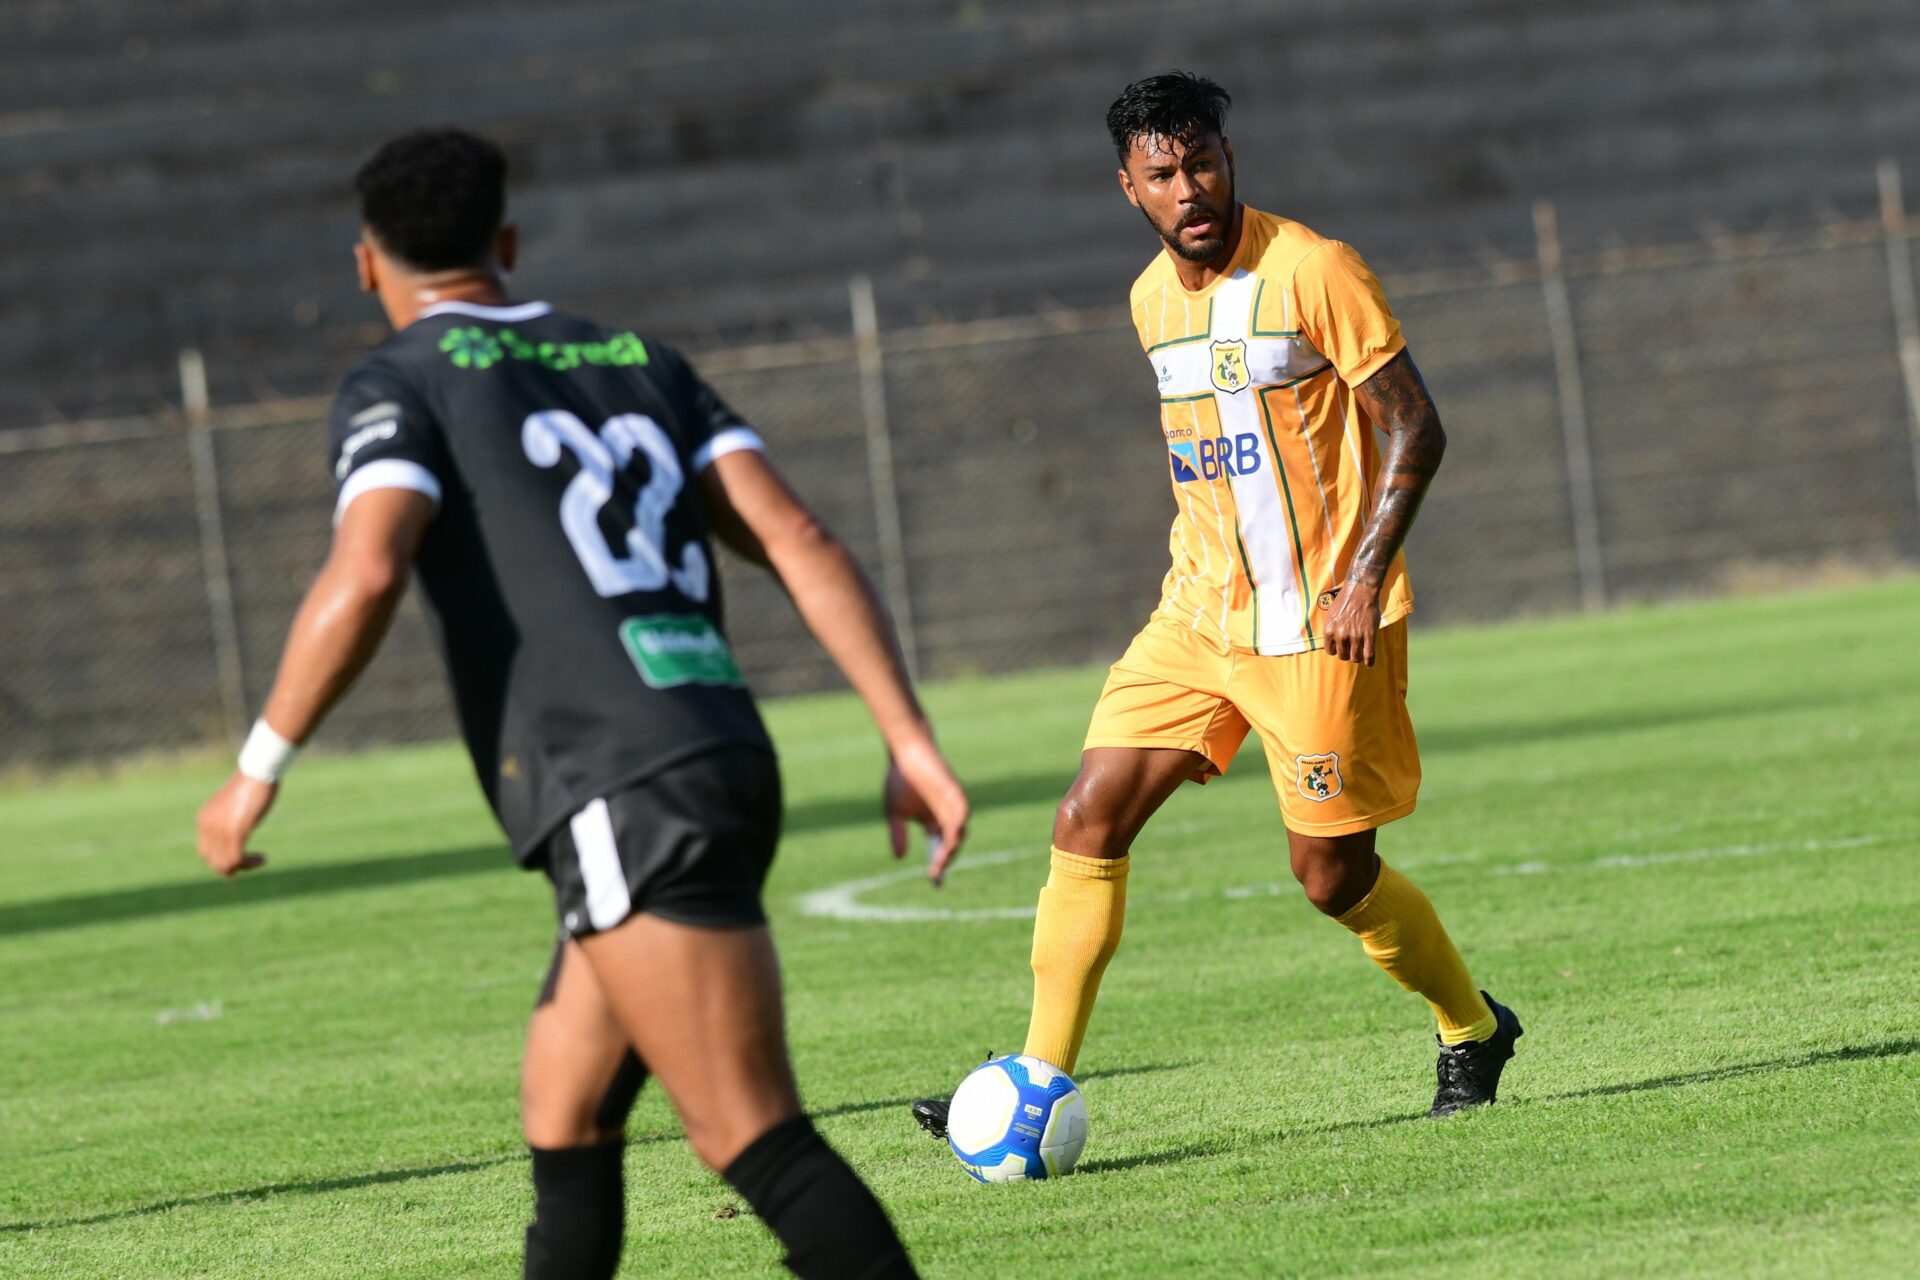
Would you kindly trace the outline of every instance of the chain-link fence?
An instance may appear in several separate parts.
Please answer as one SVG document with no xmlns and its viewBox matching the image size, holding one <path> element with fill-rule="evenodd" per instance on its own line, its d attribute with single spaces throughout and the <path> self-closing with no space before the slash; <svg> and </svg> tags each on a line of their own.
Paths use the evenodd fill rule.
<svg viewBox="0 0 1920 1280">
<path fill-rule="evenodd" d="M 1889 166 L 1881 218 L 1759 238 L 1562 256 L 1550 209 L 1537 210 L 1540 256 L 1439 274 L 1382 274 L 1450 431 L 1450 451 L 1409 549 L 1422 622 L 1557 611 L 1719 585 L 1749 568 L 1842 560 L 1872 566 L 1920 561 L 1920 343 L 1908 225 Z M 877 333 L 854 280 L 848 339 L 706 353 L 702 369 L 769 439 L 782 467 L 881 582 L 923 676 L 1110 659 L 1151 609 L 1166 562 L 1170 504 L 1148 369 L 1120 308 Z M 173 418 L 56 425 L 0 435 L 0 650 L 0 764 L 40 764 L 208 742 L 236 732 L 265 695 L 292 610 L 324 554 L 331 524 L 322 403 L 281 403 Z M 410 601 L 381 656 L 324 732 L 336 746 L 445 736 L 454 730 L 428 627 Z M 771 581 L 734 563 L 726 568 L 732 636 L 757 690 L 772 693 L 826 687 L 835 677 Z"/>
</svg>

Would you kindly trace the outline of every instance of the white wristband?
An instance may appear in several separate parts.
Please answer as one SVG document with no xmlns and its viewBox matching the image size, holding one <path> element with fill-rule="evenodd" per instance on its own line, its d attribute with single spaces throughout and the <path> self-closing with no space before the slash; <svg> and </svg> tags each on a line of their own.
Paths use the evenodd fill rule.
<svg viewBox="0 0 1920 1280">
<path fill-rule="evenodd" d="M 298 746 L 278 733 L 261 717 L 254 724 L 239 754 L 237 767 L 239 772 L 252 779 L 271 784 L 277 784 L 297 753 Z"/>
</svg>

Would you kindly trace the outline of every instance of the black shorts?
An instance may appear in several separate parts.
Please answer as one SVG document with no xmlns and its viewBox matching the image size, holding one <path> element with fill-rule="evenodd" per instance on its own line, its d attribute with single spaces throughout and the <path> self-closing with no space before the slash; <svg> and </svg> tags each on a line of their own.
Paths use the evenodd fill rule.
<svg viewBox="0 0 1920 1280">
<path fill-rule="evenodd" d="M 766 918 L 759 898 L 780 834 L 782 803 L 778 765 L 771 753 L 751 748 L 729 748 L 693 758 L 633 786 L 591 802 L 549 838 L 537 859 L 553 883 L 562 932 L 576 938 L 610 929 L 641 911 L 687 925 L 723 928 L 763 924 Z"/>
</svg>

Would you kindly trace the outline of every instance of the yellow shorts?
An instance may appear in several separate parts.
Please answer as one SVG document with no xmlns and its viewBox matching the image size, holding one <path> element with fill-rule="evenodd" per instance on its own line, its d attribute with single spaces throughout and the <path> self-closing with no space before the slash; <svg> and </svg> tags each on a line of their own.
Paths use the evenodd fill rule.
<svg viewBox="0 0 1920 1280">
<path fill-rule="evenodd" d="M 1407 709 L 1407 625 L 1403 620 L 1381 628 L 1374 667 L 1342 661 L 1320 649 L 1277 658 L 1221 649 L 1189 628 L 1156 616 L 1138 635 L 1112 669 L 1095 710 L 1084 747 L 1173 748 L 1201 753 L 1211 765 L 1195 780 L 1226 770 L 1251 727 L 1262 737 L 1286 828 L 1306 835 L 1333 836 L 1375 828 L 1414 811 L 1421 774 L 1417 745 Z"/>
</svg>

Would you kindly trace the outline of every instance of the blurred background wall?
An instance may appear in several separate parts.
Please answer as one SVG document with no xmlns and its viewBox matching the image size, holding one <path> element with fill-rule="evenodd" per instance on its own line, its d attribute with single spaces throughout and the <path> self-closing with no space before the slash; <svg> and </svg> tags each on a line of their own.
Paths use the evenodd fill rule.
<svg viewBox="0 0 1920 1280">
<path fill-rule="evenodd" d="M 385 329 L 351 278 L 352 170 L 385 136 L 422 123 L 461 123 L 507 146 L 526 251 L 515 290 L 676 339 L 772 442 L 782 463 L 875 572 L 929 676 L 1109 659 L 1153 606 L 1172 513 L 1149 376 L 1124 315 L 1124 291 L 1157 244 L 1117 191 L 1101 116 L 1128 79 L 1180 65 L 1228 86 L 1242 197 L 1359 245 L 1384 278 L 1453 440 L 1409 553 L 1423 622 L 1575 609 L 1833 567 L 1873 569 L 1920 560 L 1920 336 L 1903 174 L 1920 181 L 1920 7 L 1909 3 L 1214 0 L 1157 4 L 899 0 L 397 5 L 366 0 L 22 1 L 0 7 L 0 763 L 49 763 L 219 740 L 259 705 L 293 606 L 325 549 L 331 488 L 323 463 L 325 394 Z M 440 736 L 452 728 L 424 623 L 410 604 L 392 644 L 323 737 L 335 745 Z M 732 630 L 756 688 L 773 693 L 826 686 L 833 678 L 775 588 L 731 571 Z"/>
</svg>

